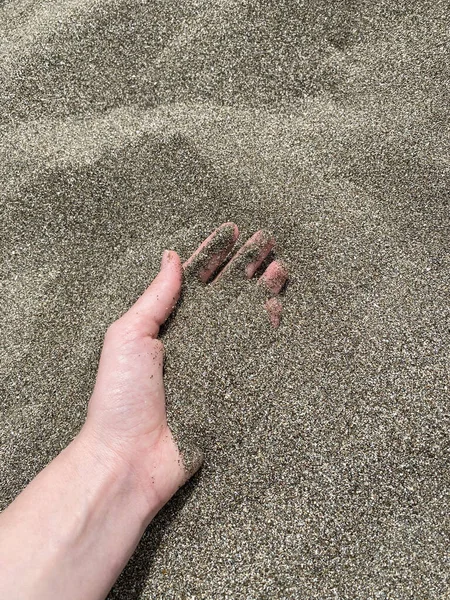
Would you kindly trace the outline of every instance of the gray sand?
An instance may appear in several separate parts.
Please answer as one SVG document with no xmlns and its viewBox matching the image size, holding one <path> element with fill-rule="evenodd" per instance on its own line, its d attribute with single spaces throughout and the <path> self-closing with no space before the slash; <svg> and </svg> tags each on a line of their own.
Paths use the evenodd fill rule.
<svg viewBox="0 0 450 600">
<path fill-rule="evenodd" d="M 284 312 L 280 329 L 272 332 L 253 283 L 221 289 L 186 285 L 181 305 L 164 329 L 169 420 L 180 439 L 203 448 L 206 459 L 201 472 L 170 502 L 152 524 L 109 598 L 117 599 L 266 598 L 312 599 L 445 599 L 449 593 L 449 265 L 448 19 L 445 2 L 255 1 L 8 0 L 0 5 L 0 58 L 1 330 L 0 375 L 2 398 L 0 432 L 2 475 L 0 506 L 5 507 L 36 473 L 70 441 L 83 423 L 106 327 L 129 307 L 156 274 L 163 248 L 176 249 L 184 260 L 221 221 L 235 221 L 242 231 L 241 243 L 261 226 L 270 230 L 279 242 L 274 255 L 287 262 L 292 277 L 282 297 Z"/>
</svg>

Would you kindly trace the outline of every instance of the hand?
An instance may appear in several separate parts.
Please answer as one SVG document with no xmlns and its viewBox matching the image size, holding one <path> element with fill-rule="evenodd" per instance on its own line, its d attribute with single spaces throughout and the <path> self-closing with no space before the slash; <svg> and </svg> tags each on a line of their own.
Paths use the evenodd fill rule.
<svg viewBox="0 0 450 600">
<path fill-rule="evenodd" d="M 175 251 L 165 251 L 159 273 L 147 290 L 129 310 L 109 327 L 104 340 L 95 388 L 89 404 L 87 420 L 83 430 L 100 442 L 113 455 L 113 460 L 126 461 L 130 469 L 134 471 L 140 487 L 152 506 L 162 506 L 201 465 L 202 456 L 199 451 L 187 467 L 167 424 L 163 377 L 164 346 L 157 338 L 160 328 L 172 311 L 179 298 L 183 277 L 194 278 L 206 284 L 217 271 L 231 251 L 238 237 L 237 225 L 226 222 L 212 233 L 184 265 Z M 243 280 L 251 278 L 272 249 L 275 243 L 272 237 L 264 231 L 259 231 L 245 244 L 213 281 L 212 285 L 225 284 L 230 276 L 242 275 Z M 286 281 L 287 273 L 282 263 L 273 260 L 259 280 L 271 297 L 265 304 L 273 325 L 278 326 L 282 305 L 276 296 Z"/>
<path fill-rule="evenodd" d="M 163 345 L 157 338 L 160 328 L 178 301 L 184 272 L 189 284 L 194 277 L 202 286 L 212 279 L 233 247 L 238 235 L 235 224 L 225 224 L 218 228 L 183 266 L 176 252 L 165 252 L 159 274 L 138 301 L 107 330 L 102 351 L 96 383 L 89 405 L 86 422 L 78 436 L 45 468 L 33 480 L 0 516 L 0 596 L 6 598 L 93 600 L 104 598 L 135 549 L 146 527 L 158 511 L 201 464 L 201 454 L 197 453 L 187 465 L 167 424 L 163 379 Z M 213 285 L 226 285 L 232 277 L 239 284 L 251 277 L 275 244 L 270 235 L 260 231 L 249 240 L 213 281 Z M 259 280 L 260 287 L 269 295 L 277 294 L 287 275 L 282 264 L 274 260 Z M 278 322 L 281 305 L 273 296 L 266 307 L 274 324 Z"/>
</svg>

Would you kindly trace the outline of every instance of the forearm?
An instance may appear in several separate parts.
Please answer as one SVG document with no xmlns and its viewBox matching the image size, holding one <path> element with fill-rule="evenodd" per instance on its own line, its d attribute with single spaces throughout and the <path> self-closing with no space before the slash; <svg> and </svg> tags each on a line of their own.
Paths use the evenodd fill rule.
<svg viewBox="0 0 450 600">
<path fill-rule="evenodd" d="M 36 600 L 64 599 L 69 600 L 95 600 L 104 598 L 133 552 L 145 528 L 162 504 L 155 495 L 153 503 L 150 496 L 142 494 L 133 472 L 126 464 L 115 461 L 83 431 L 59 456 L 43 470 L 0 516 L 0 598 Z"/>
</svg>

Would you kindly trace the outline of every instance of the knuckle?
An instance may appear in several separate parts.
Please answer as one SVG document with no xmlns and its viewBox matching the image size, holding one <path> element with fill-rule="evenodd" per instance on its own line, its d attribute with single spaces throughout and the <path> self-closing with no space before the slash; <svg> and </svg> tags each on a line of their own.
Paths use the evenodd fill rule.
<svg viewBox="0 0 450 600">
<path fill-rule="evenodd" d="M 121 317 L 115 321 L 108 327 L 105 338 L 106 338 L 122 342 L 130 342 L 134 340 L 139 337 L 139 328 L 137 324 Z"/>
</svg>

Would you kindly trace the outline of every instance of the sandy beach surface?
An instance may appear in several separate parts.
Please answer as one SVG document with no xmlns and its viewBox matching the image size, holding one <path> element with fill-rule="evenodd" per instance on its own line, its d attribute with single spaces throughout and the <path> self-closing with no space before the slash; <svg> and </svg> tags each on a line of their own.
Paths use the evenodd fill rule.
<svg viewBox="0 0 450 600">
<path fill-rule="evenodd" d="M 206 458 L 201 472 L 174 497 L 153 522 L 109 597 L 113 599 L 349 599 L 442 600 L 449 597 L 449 392 L 450 388 L 449 129 L 449 19 L 445 1 L 259 0 L 7 0 L 0 3 L 0 387 L 1 509 L 74 437 L 84 420 L 106 328 L 134 302 L 157 272 L 163 249 L 175 249 L 184 260 L 219 223 L 233 220 L 241 230 L 240 244 L 262 226 L 277 238 L 275 256 L 287 262 L 291 280 L 282 295 L 284 310 L 280 328 L 272 330 L 252 281 L 216 291 L 209 286 L 186 286 L 181 305 L 165 327 L 167 399 L 170 423 L 179 439 L 202 447 Z"/>
</svg>

